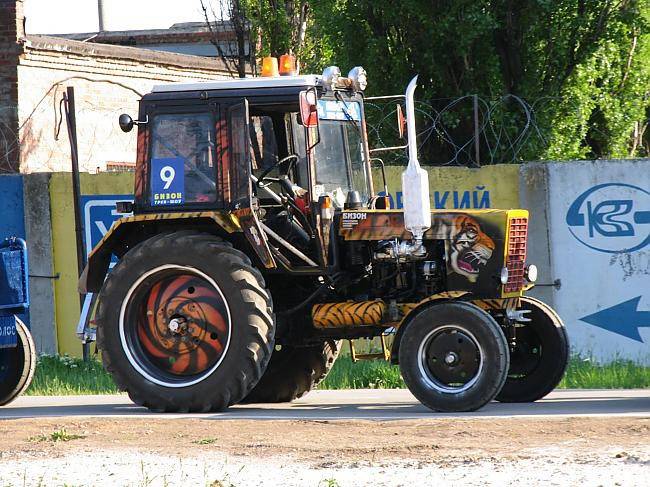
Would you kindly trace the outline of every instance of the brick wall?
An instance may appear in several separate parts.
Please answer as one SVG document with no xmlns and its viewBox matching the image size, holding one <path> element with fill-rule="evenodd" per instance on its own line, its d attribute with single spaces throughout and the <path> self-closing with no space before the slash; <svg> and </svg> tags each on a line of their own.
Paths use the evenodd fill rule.
<svg viewBox="0 0 650 487">
<path fill-rule="evenodd" d="M 82 171 L 94 172 L 105 169 L 108 162 L 135 162 L 135 131 L 125 135 L 116 124 L 119 114 L 127 112 L 136 117 L 139 97 L 148 92 L 154 84 L 185 81 L 206 81 L 227 77 L 227 70 L 219 60 L 119 46 L 88 43 L 53 37 L 25 35 L 23 31 L 22 0 L 0 0 L 0 103 L 0 172 L 45 172 L 70 170 L 70 151 L 65 122 L 60 116 L 60 102 L 67 86 L 73 86 L 75 90 L 80 167 Z"/>
<path fill-rule="evenodd" d="M 17 66 L 18 58 L 21 48 L 19 41 L 24 35 L 23 25 L 24 19 L 22 0 L 0 0 L 0 173 L 7 172 L 16 172 L 18 168 L 19 158 L 17 104 L 18 81 L 17 74 Z"/>
<path fill-rule="evenodd" d="M 137 118 L 139 95 L 149 92 L 154 84 L 183 81 L 206 81 L 227 76 L 215 60 L 116 46 L 93 44 L 39 36 L 28 36 L 18 70 L 18 119 L 21 126 L 21 173 L 69 170 L 69 146 L 65 124 L 60 121 L 59 104 L 67 86 L 75 87 L 80 169 L 89 172 L 104 171 L 108 162 L 135 162 L 136 131 L 126 134 L 119 129 L 117 122 L 119 114 L 128 113 Z"/>
</svg>

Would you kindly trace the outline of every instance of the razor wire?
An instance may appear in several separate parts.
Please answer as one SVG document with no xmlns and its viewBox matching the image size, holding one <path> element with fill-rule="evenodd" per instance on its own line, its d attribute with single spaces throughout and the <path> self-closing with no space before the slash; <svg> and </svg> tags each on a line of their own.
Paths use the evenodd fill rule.
<svg viewBox="0 0 650 487">
<path fill-rule="evenodd" d="M 477 167 L 481 165 L 516 163 L 540 159 L 547 152 L 552 136 L 554 111 L 559 103 L 567 103 L 552 97 L 540 98 L 531 102 L 512 94 L 492 99 L 472 95 L 450 98 L 435 98 L 415 103 L 418 148 L 420 163 L 429 166 L 464 166 Z M 0 172 L 68 171 L 70 167 L 69 144 L 60 108 L 64 87 L 61 81 L 44 92 L 34 106 L 20 107 L 20 114 L 27 114 L 19 121 L 19 108 L 15 106 L 0 106 Z M 81 170 L 89 172 L 106 171 L 112 165 L 119 168 L 132 168 L 136 151 L 135 134 L 123 134 L 115 121 L 120 113 L 137 113 L 138 97 L 133 89 L 123 86 L 122 96 L 112 97 L 109 104 L 102 103 L 101 99 L 83 96 L 77 98 L 77 129 Z M 367 130 L 370 149 L 405 145 L 406 141 L 398 133 L 396 100 L 367 100 L 365 104 Z M 380 153 L 379 157 L 388 165 L 405 165 L 408 161 L 406 149 Z M 80 83 L 88 83 L 92 80 L 76 79 L 79 94 L 90 87 Z M 18 168 L 18 160 L 23 160 L 24 168 Z"/>
<path fill-rule="evenodd" d="M 495 99 L 488 99 L 474 95 L 467 95 L 454 98 L 438 98 L 427 101 L 415 101 L 415 111 L 419 159 L 423 165 L 442 166 L 463 166 L 478 167 L 482 165 L 516 163 L 538 159 L 549 146 L 549 104 L 558 101 L 550 97 L 537 100 L 533 103 L 514 95 L 508 95 Z M 405 145 L 405 140 L 399 138 L 396 102 L 384 102 L 366 101 L 365 106 L 370 149 Z M 394 151 L 381 155 L 387 164 L 402 165 L 408 162 L 407 151 Z"/>
</svg>

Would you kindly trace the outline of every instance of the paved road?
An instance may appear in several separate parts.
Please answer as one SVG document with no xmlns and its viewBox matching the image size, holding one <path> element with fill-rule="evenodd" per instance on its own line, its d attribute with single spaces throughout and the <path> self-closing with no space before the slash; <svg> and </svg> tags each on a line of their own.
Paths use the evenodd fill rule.
<svg viewBox="0 0 650 487">
<path fill-rule="evenodd" d="M 559 390 L 552 393 L 543 400 L 529 404 L 503 404 L 494 402 L 475 413 L 435 414 L 422 405 L 406 390 L 343 390 L 339 391 L 315 391 L 292 403 L 262 405 L 256 404 L 236 406 L 223 413 L 195 414 L 155 414 L 135 405 L 124 395 L 84 396 L 23 396 L 8 406 L 0 408 L 0 419 L 36 417 L 124 417 L 143 418 L 162 417 L 171 419 L 189 417 L 206 419 L 313 420 L 356 419 L 383 420 L 412 419 L 435 419 L 457 417 L 471 418 L 524 417 L 628 416 L 650 417 L 650 390 Z"/>
</svg>

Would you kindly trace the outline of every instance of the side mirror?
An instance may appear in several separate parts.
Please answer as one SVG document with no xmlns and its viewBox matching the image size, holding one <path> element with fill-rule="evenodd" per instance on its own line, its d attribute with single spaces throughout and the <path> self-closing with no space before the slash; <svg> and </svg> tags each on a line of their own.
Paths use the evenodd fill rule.
<svg viewBox="0 0 650 487">
<path fill-rule="evenodd" d="M 127 114 L 121 114 L 119 117 L 119 125 L 122 131 L 126 133 L 130 132 L 135 124 L 135 123 L 131 116 Z"/>
<path fill-rule="evenodd" d="M 312 90 L 300 92 L 299 98 L 300 104 L 300 110 L 302 125 L 308 128 L 315 127 L 319 124 L 318 123 L 316 92 Z"/>
<path fill-rule="evenodd" d="M 396 107 L 397 121 L 397 125 L 399 137 L 400 139 L 404 139 L 404 134 L 406 126 L 407 121 L 405 116 L 404 116 L 401 104 L 397 104 Z"/>
</svg>

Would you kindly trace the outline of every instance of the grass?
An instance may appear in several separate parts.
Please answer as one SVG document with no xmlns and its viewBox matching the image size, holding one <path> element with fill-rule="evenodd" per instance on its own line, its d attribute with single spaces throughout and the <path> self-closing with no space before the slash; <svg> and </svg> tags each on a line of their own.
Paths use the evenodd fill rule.
<svg viewBox="0 0 650 487">
<path fill-rule="evenodd" d="M 66 442 L 78 439 L 82 439 L 86 437 L 84 435 L 72 434 L 69 433 L 63 428 L 59 430 L 56 430 L 49 434 L 43 434 L 30 438 L 30 441 L 41 442 L 49 441 L 52 442 Z"/>
<path fill-rule="evenodd" d="M 109 394 L 118 392 L 111 378 L 104 370 L 99 362 L 94 359 L 87 362 L 66 356 L 41 356 L 38 361 L 35 378 L 26 394 L 33 395 Z M 606 365 L 600 365 L 589 359 L 573 356 L 569 364 L 566 375 L 558 387 L 563 388 L 609 389 L 650 388 L 650 367 L 641 366 L 631 361 L 618 360 Z M 353 362 L 348 354 L 344 354 L 336 362 L 332 370 L 319 389 L 400 388 L 405 387 L 397 366 L 392 366 L 382 360 Z"/>
<path fill-rule="evenodd" d="M 558 387 L 563 388 L 592 389 L 613 389 L 650 388 L 650 367 L 645 367 L 629 360 L 620 359 L 605 365 L 600 365 L 587 358 L 573 356 L 569 363 L 566 373 Z"/>
<path fill-rule="evenodd" d="M 217 443 L 218 439 L 216 438 L 203 438 L 203 439 L 192 441 L 192 443 L 200 445 L 205 445 Z"/>
<path fill-rule="evenodd" d="M 110 394 L 119 392 L 109 374 L 105 372 L 100 362 L 95 359 L 85 362 L 81 359 L 73 358 L 66 355 L 60 356 L 43 355 L 38 358 L 34 380 L 25 395 L 67 395 L 90 394 Z"/>
</svg>

